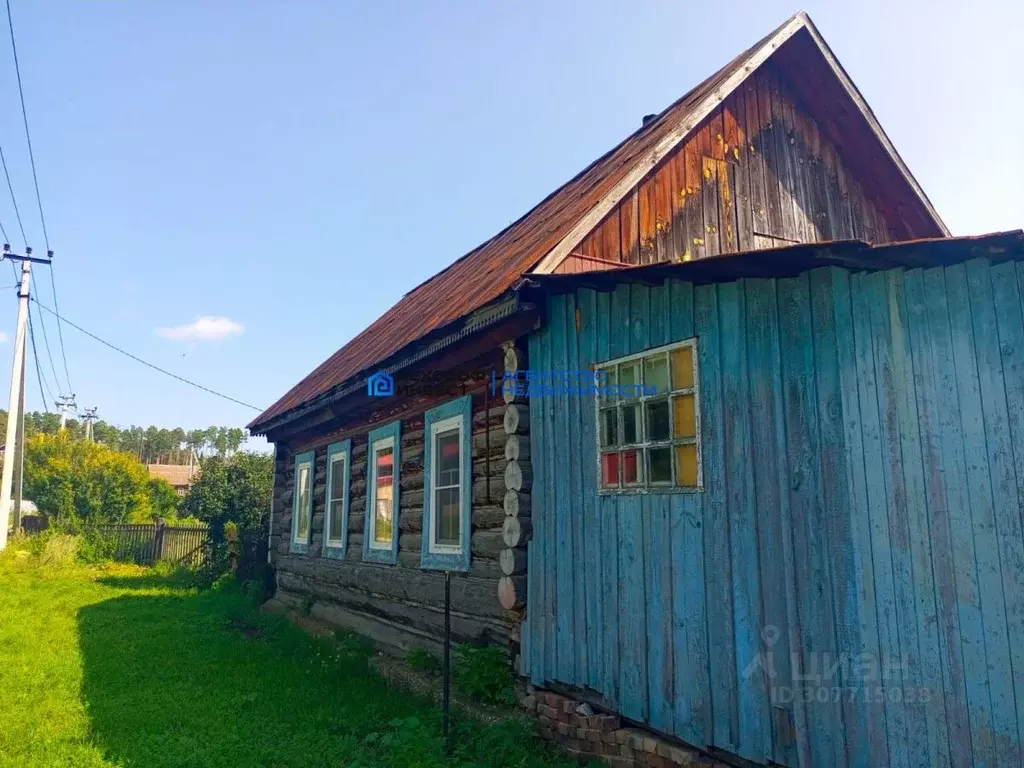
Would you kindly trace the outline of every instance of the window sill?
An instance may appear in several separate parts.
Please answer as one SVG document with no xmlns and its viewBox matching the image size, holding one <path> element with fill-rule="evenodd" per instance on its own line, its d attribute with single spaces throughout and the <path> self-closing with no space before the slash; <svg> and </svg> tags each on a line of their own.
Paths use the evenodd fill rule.
<svg viewBox="0 0 1024 768">
<path fill-rule="evenodd" d="M 651 495 L 664 494 L 668 495 L 685 494 L 693 494 L 704 493 L 705 487 L 676 488 L 662 487 L 654 487 L 616 488 L 598 489 L 598 495 L 603 496 L 636 495 Z"/>
<path fill-rule="evenodd" d="M 323 557 L 329 559 L 344 560 L 346 551 L 345 545 L 341 543 L 335 544 L 325 544 L 323 552 Z"/>
<path fill-rule="evenodd" d="M 300 542 L 292 541 L 290 545 L 290 553 L 295 554 L 307 554 L 309 551 L 309 544 Z"/>
</svg>

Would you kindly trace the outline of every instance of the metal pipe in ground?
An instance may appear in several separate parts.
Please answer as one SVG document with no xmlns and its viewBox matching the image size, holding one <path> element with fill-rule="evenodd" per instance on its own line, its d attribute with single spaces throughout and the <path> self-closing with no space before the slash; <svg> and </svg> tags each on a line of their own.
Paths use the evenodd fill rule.
<svg viewBox="0 0 1024 768">
<path fill-rule="evenodd" d="M 450 572 L 446 571 L 445 575 L 444 628 L 443 677 L 442 724 L 444 744 L 444 752 L 446 756 L 450 756 L 451 752 L 450 729 L 449 725 L 450 696 L 450 609 L 451 605 L 450 594 Z"/>
</svg>

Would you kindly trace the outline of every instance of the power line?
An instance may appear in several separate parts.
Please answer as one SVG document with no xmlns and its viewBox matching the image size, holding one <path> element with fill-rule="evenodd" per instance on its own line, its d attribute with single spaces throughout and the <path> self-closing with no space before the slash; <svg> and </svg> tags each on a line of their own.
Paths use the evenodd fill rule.
<svg viewBox="0 0 1024 768">
<path fill-rule="evenodd" d="M 41 326 L 44 340 L 44 344 L 50 364 L 50 370 L 53 375 L 55 388 L 59 391 L 61 388 L 59 379 L 50 348 L 48 340 L 48 335 L 46 329 L 46 325 L 41 314 L 40 315 L 37 309 L 37 314 L 39 318 L 39 325 Z"/>
<path fill-rule="evenodd" d="M 48 403 L 53 394 L 49 392 L 49 387 L 43 375 L 40 365 L 34 335 L 31 312 L 28 317 L 28 325 L 34 360 L 37 372 L 37 377 L 39 384 L 45 412 L 49 413 Z M 44 393 L 44 387 L 47 391 Z"/>
<path fill-rule="evenodd" d="M 229 401 L 257 411 L 262 411 L 262 408 L 244 402 L 209 388 L 164 369 L 138 357 L 133 354 L 122 349 L 77 325 L 66 318 L 57 316 L 56 312 L 38 301 L 35 297 L 30 297 L 37 305 L 70 326 L 108 347 L 148 367 L 189 385 Z"/>
<path fill-rule="evenodd" d="M 10 36 L 18 86 L 24 125 L 35 189 L 45 243 L 48 251 L 50 249 L 41 198 L 28 122 L 23 89 L 12 18 L 10 0 L 5 0 L 10 32 Z"/>
<path fill-rule="evenodd" d="M 48 257 L 52 258 L 52 251 L 49 243 L 38 178 L 28 120 L 21 74 L 11 10 L 10 0 L 6 0 L 6 8 L 9 25 L 11 43 L 23 120 L 40 220 Z M 57 323 L 60 348 L 68 390 L 72 391 L 67 362 L 61 324 L 58 313 Z M 59 306 L 52 263 L 50 269 L 51 285 L 55 311 L 59 313 Z M 55 382 L 59 383 L 56 371 L 54 374 Z"/>
<path fill-rule="evenodd" d="M 6 180 L 7 185 L 10 193 L 16 217 L 23 240 L 24 245 L 27 247 L 27 239 L 20 214 L 20 211 L 17 204 L 5 157 L 0 146 L 0 163 L 2 165 Z"/>
</svg>

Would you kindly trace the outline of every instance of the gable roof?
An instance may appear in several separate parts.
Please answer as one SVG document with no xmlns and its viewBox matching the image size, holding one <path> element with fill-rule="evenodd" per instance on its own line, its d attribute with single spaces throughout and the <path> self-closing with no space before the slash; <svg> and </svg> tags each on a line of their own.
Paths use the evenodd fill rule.
<svg viewBox="0 0 1024 768">
<path fill-rule="evenodd" d="M 553 193 L 511 225 L 412 291 L 292 388 L 247 426 L 257 434 L 270 422 L 374 368 L 411 343 L 421 339 L 500 297 L 522 276 L 532 270 L 550 272 L 619 201 L 760 65 L 770 58 L 784 59 L 783 50 L 789 50 L 790 65 L 804 73 L 808 52 L 832 74 L 832 81 L 824 84 L 824 92 L 837 102 L 853 100 L 852 119 L 843 121 L 847 131 L 860 132 L 860 144 L 878 144 L 890 162 L 871 165 L 872 173 L 883 175 L 877 185 L 882 191 L 895 190 L 892 214 L 917 225 L 914 236 L 921 237 L 949 235 L 941 221 L 807 15 L 801 11 L 720 69 Z M 856 146 L 856 140 L 843 143 Z"/>
</svg>

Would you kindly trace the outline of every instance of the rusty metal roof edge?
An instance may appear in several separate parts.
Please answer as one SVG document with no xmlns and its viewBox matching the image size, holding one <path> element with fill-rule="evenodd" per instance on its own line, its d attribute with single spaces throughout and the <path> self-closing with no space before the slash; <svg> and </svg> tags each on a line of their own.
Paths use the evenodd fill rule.
<svg viewBox="0 0 1024 768">
<path fill-rule="evenodd" d="M 514 314 L 535 309 L 533 305 L 521 299 L 518 291 L 510 291 L 505 295 L 462 318 L 462 327 L 437 338 L 409 355 L 400 358 L 388 365 L 386 360 L 373 371 L 394 374 L 450 346 L 475 333 L 490 327 Z M 255 420 L 247 426 L 252 435 L 264 435 L 318 409 L 336 402 L 366 386 L 366 379 L 369 374 L 365 370 L 336 385 L 326 392 L 262 423 Z M 420 339 L 412 344 L 402 348 L 394 357 L 425 339 Z"/>
<path fill-rule="evenodd" d="M 704 284 L 727 282 L 751 276 L 724 271 L 719 275 L 708 275 L 715 267 L 728 268 L 751 260 L 753 256 L 806 257 L 805 263 L 784 262 L 789 271 L 800 273 L 820 267 L 834 266 L 857 271 L 869 271 L 893 268 L 931 268 L 1007 252 L 1008 248 L 1017 246 L 1020 259 L 1024 260 L 1024 230 L 1019 229 L 970 236 L 925 238 L 872 245 L 860 240 L 829 241 L 818 243 L 803 243 L 776 248 L 732 253 L 686 262 L 665 262 L 614 269 L 568 274 L 532 274 L 517 283 L 516 288 L 526 293 L 555 291 L 560 288 L 591 287 L 602 289 L 615 282 L 660 283 L 666 279 L 673 278 Z M 964 259 L 955 262 L 901 258 L 899 253 L 930 245 L 942 249 L 974 245 Z M 989 253 L 976 253 L 978 248 L 988 246 Z M 691 279 L 686 276 L 687 272 L 702 273 Z M 860 253 L 864 255 L 863 263 L 854 262 Z M 764 265 L 770 269 L 770 261 Z"/>
</svg>

